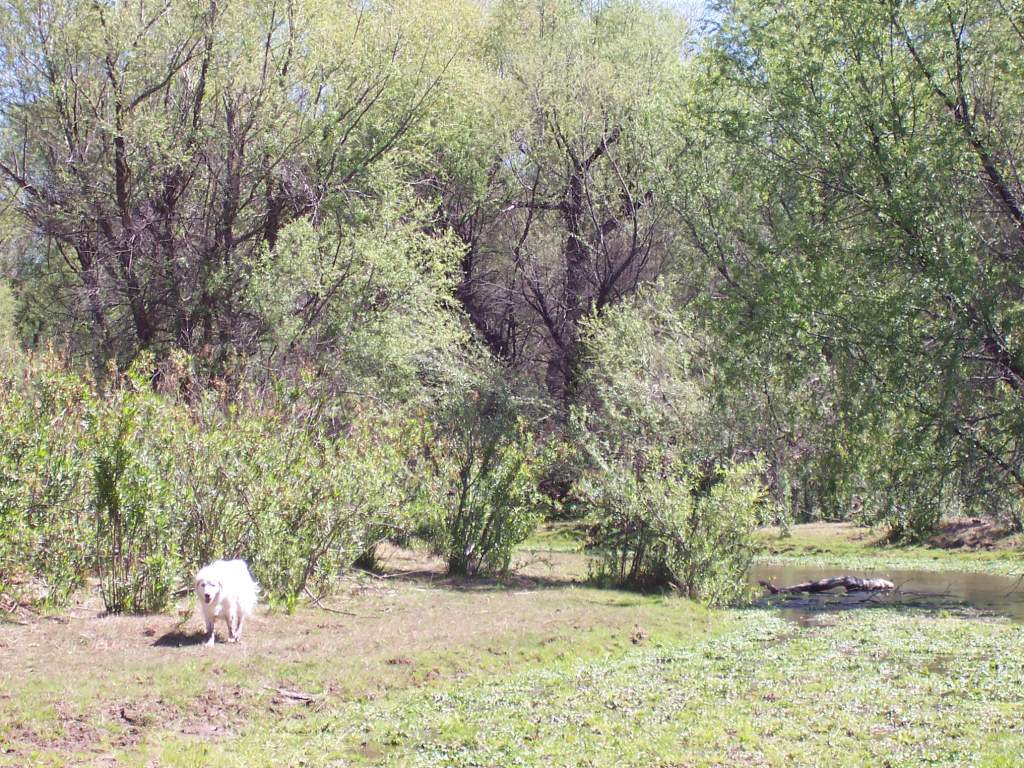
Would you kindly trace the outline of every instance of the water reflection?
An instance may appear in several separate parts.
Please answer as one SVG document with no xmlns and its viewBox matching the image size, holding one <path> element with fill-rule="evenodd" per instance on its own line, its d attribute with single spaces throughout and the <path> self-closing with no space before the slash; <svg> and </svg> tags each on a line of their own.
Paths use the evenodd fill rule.
<svg viewBox="0 0 1024 768">
<path fill-rule="evenodd" d="M 756 565 L 750 570 L 749 579 L 755 584 L 760 580 L 768 580 L 782 586 L 848 574 L 868 578 L 886 578 L 898 585 L 894 593 L 859 593 L 845 594 L 841 589 L 831 593 L 765 596 L 757 601 L 758 605 L 777 607 L 785 617 L 802 624 L 814 624 L 826 612 L 891 605 L 898 605 L 933 608 L 970 609 L 1007 616 L 1018 622 L 1024 622 L 1024 582 L 1016 578 L 977 573 L 903 570 L 879 570 L 851 572 L 847 569 Z"/>
</svg>

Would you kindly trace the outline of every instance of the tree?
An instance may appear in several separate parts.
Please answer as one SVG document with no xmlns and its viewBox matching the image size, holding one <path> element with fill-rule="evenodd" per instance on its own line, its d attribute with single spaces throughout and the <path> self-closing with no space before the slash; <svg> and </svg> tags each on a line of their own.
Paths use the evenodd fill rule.
<svg viewBox="0 0 1024 768">
<path fill-rule="evenodd" d="M 457 49 L 457 5 L 333 3 L 303 0 L 257 4 L 239 2 L 144 0 L 134 4 L 25 1 L 5 4 L 0 17 L 5 76 L 2 95 L 3 131 L 0 170 L 8 194 L 35 235 L 20 264 L 22 276 L 50 289 L 47 295 L 65 315 L 52 325 L 75 336 L 77 345 L 126 361 L 145 348 L 160 354 L 178 347 L 222 363 L 251 330 L 240 302 L 252 265 L 274 248 L 283 229 L 294 220 L 320 221 L 346 207 L 368 169 L 400 150 L 423 117 Z"/>
<path fill-rule="evenodd" d="M 598 314 L 656 274 L 672 255 L 672 238 L 661 197 L 670 170 L 666 159 L 668 119 L 666 96 L 682 67 L 684 29 L 678 17 L 639 2 L 616 2 L 594 6 L 569 0 L 509 0 L 496 5 L 489 18 L 489 34 L 482 54 L 493 89 L 502 96 L 483 122 L 486 138 L 467 130 L 462 141 L 472 144 L 475 162 L 466 162 L 467 153 L 452 156 L 461 162 L 442 162 L 433 181 L 441 199 L 439 217 L 465 244 L 458 297 L 492 352 L 534 375 L 558 401 L 571 401 L 578 377 L 581 319 L 595 310 Z"/>
<path fill-rule="evenodd" d="M 899 534 L 920 535 L 944 511 L 995 506 L 1019 521 L 1024 418 L 1019 340 L 1022 183 L 1019 174 L 1021 24 L 998 3 L 849 3 L 825 6 L 808 2 L 767 3 L 740 1 L 719 6 L 722 23 L 703 53 L 699 107 L 686 103 L 689 157 L 711 173 L 688 177 L 679 198 L 695 247 L 714 268 L 729 349 L 748 349 L 747 361 L 760 360 L 770 386 L 825 380 L 836 399 L 829 413 L 842 449 L 840 472 L 854 478 L 868 510 L 885 517 Z"/>
</svg>

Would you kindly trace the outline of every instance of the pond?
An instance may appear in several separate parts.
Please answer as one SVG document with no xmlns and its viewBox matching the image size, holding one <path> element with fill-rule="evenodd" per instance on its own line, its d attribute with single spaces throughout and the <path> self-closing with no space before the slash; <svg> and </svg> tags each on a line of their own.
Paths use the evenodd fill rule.
<svg viewBox="0 0 1024 768">
<path fill-rule="evenodd" d="M 828 593 L 767 595 L 757 601 L 758 605 L 777 607 L 785 617 L 802 624 L 814 624 L 823 613 L 875 606 L 896 605 L 942 609 L 973 609 L 984 613 L 1008 616 L 1015 621 L 1024 622 L 1024 579 L 978 573 L 943 571 L 887 570 L 851 572 L 847 569 L 766 565 L 757 564 L 750 569 L 749 580 L 754 584 L 761 580 L 773 581 L 777 586 L 784 586 L 836 576 L 851 575 L 867 578 L 884 578 L 896 583 L 897 589 L 890 593 L 845 593 L 841 589 Z"/>
</svg>

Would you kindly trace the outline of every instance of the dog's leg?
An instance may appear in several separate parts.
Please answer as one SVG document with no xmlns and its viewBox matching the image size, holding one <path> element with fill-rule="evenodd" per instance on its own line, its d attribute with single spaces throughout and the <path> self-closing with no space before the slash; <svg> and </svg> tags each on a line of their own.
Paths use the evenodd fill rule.
<svg viewBox="0 0 1024 768">
<path fill-rule="evenodd" d="M 240 639 L 241 632 L 245 617 L 245 613 L 243 611 L 239 611 L 237 621 L 237 625 L 235 631 L 235 637 L 236 641 Z"/>
<path fill-rule="evenodd" d="M 206 632 L 208 637 L 204 645 L 211 646 L 215 645 L 215 627 L 213 618 L 204 613 L 204 619 L 206 627 Z"/>
<path fill-rule="evenodd" d="M 237 633 L 239 612 L 236 605 L 231 605 L 227 616 L 229 632 L 229 642 L 233 643 L 237 641 Z"/>
</svg>

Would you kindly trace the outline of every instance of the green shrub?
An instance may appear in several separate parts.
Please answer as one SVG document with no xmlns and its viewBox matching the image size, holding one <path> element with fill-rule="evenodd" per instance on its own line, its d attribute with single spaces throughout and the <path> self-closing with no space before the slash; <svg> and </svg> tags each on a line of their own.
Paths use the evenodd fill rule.
<svg viewBox="0 0 1024 768">
<path fill-rule="evenodd" d="M 270 593 L 294 600 L 310 585 L 326 590 L 333 579 L 376 543 L 387 528 L 385 521 L 401 518 L 399 486 L 395 482 L 401 461 L 391 442 L 376 432 L 375 424 L 354 424 L 345 439 L 331 439 L 293 431 L 286 439 L 268 439 L 256 451 L 254 465 L 260 476 L 251 501 L 256 528 L 251 557 L 255 573 Z"/>
<path fill-rule="evenodd" d="M 482 397 L 474 395 L 449 424 L 452 430 L 448 437 L 437 441 L 434 459 L 434 484 L 430 490 L 426 535 L 436 553 L 447 559 L 449 573 L 463 575 L 502 575 L 506 573 L 515 547 L 530 536 L 543 516 L 544 498 L 537 488 L 541 463 L 537 446 L 522 422 L 515 419 L 513 407 L 507 393 L 494 392 Z"/>
<path fill-rule="evenodd" d="M 219 557 L 246 559 L 267 597 L 291 607 L 309 586 L 324 591 L 343 570 L 396 531 L 409 529 L 409 512 L 403 501 L 408 491 L 407 457 L 410 423 L 375 412 L 353 410 L 343 434 L 328 434 L 320 420 L 301 417 L 283 399 L 245 395 L 248 403 L 225 405 L 210 397 L 194 407 L 191 429 L 179 433 L 182 445 L 174 449 L 175 490 L 182 516 L 181 555 L 190 570 Z"/>
<path fill-rule="evenodd" d="M 610 466 L 596 478 L 582 483 L 584 492 L 588 492 L 595 518 L 590 538 L 600 558 L 598 577 L 623 585 L 644 588 L 671 586 L 691 598 L 714 605 L 734 602 L 746 595 L 745 576 L 753 555 L 753 532 L 759 522 L 764 489 L 760 475 L 762 467 L 754 462 L 717 467 L 710 475 L 702 475 L 681 462 L 656 453 L 644 467 L 629 470 Z"/>
<path fill-rule="evenodd" d="M 19 592 L 15 585 L 30 580 L 38 581 L 28 596 L 56 604 L 63 603 L 89 572 L 92 554 L 93 521 L 90 504 L 92 451 L 86 422 L 97 404 L 89 381 L 69 373 L 51 355 L 45 355 L 35 360 L 20 360 L 17 368 L 7 368 L 0 375 L 0 433 L 4 438 L 0 446 L 0 592 Z"/>
<path fill-rule="evenodd" d="M 247 556 L 255 549 L 252 498 L 258 477 L 252 466 L 253 455 L 263 436 L 256 419 L 239 419 L 229 423 L 212 403 L 206 403 L 201 409 L 190 429 L 180 435 L 174 462 L 174 491 L 179 512 L 181 557 L 186 571 L 192 573 L 213 560 Z"/>
<path fill-rule="evenodd" d="M 252 391 L 241 385 L 226 396 L 193 380 L 183 357 L 157 365 L 142 356 L 126 375 L 111 370 L 102 391 L 55 356 L 43 356 L 16 375 L 0 375 L 0 424 L 7 439 L 0 449 L 0 590 L 11 592 L 17 584 L 44 584 L 51 601 L 64 598 L 91 573 L 100 576 L 102 596 L 109 612 L 146 612 L 164 610 L 186 574 L 217 558 L 245 558 L 268 599 L 292 608 L 307 589 L 325 591 L 358 559 L 368 560 L 383 539 L 408 539 L 416 526 L 429 532 L 433 545 L 448 556 L 454 572 L 494 574 L 506 570 L 514 546 L 529 535 L 539 518 L 536 447 L 507 401 L 500 411 L 477 404 L 463 412 L 464 421 L 447 437 L 422 413 L 312 397 L 300 387 Z"/>
<path fill-rule="evenodd" d="M 101 578 L 101 590 L 106 610 L 112 613 L 139 613 L 160 611 L 167 607 L 182 572 L 178 535 L 179 528 L 172 480 L 174 419 L 151 392 L 127 388 L 112 391 L 96 418 L 96 452 L 94 476 L 94 507 L 96 518 L 96 562 Z"/>
<path fill-rule="evenodd" d="M 659 283 L 583 324 L 586 369 L 580 379 L 587 401 L 573 409 L 571 424 L 581 463 L 577 492 L 593 521 L 591 540 L 600 556 L 599 578 L 644 589 L 671 585 L 688 596 L 714 605 L 739 599 L 746 590 L 745 574 L 752 555 L 752 533 L 760 517 L 765 482 L 760 462 L 736 462 L 727 441 L 716 431 L 708 383 L 711 371 L 702 359 L 700 334 L 673 308 L 668 287 Z"/>
</svg>

